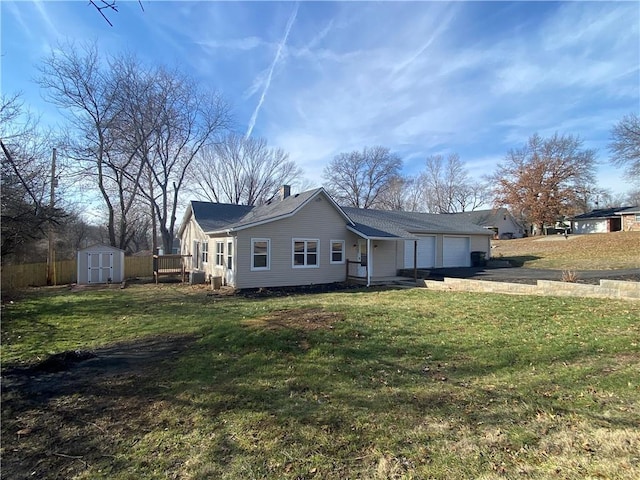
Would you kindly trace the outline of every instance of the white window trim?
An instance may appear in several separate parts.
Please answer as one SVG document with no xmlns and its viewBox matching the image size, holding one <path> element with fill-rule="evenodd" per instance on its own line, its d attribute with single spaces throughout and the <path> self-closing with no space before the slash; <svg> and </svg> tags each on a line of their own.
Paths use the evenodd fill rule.
<svg viewBox="0 0 640 480">
<path fill-rule="evenodd" d="M 320 243 L 319 239 L 309 238 L 293 238 L 291 246 L 292 246 L 292 268 L 298 269 L 303 268 L 320 268 Z M 305 265 L 295 265 L 295 242 L 304 242 L 304 257 Z M 308 252 L 307 251 L 307 242 L 316 242 L 316 264 L 308 265 L 306 264 Z"/>
<path fill-rule="evenodd" d="M 203 241 L 201 244 L 201 264 L 203 265 L 207 265 L 208 263 L 208 248 L 209 244 L 208 241 Z"/>
<path fill-rule="evenodd" d="M 251 255 L 250 259 L 251 271 L 266 271 L 270 270 L 270 238 L 251 238 Z M 266 267 L 254 267 L 254 244 L 258 242 L 267 242 L 267 256 Z"/>
<path fill-rule="evenodd" d="M 228 239 L 227 242 L 227 247 L 225 259 L 226 260 L 225 267 L 228 270 L 234 270 L 233 265 L 235 263 L 233 257 L 235 249 L 234 247 L 235 243 L 234 243 L 233 239 Z"/>
<path fill-rule="evenodd" d="M 344 264 L 345 262 L 346 250 L 345 244 L 345 240 L 330 240 L 330 249 L 329 255 L 331 264 Z M 342 255 L 342 260 L 340 261 L 334 261 L 333 258 L 333 244 L 335 243 L 341 243 L 342 247 L 341 251 Z"/>
<path fill-rule="evenodd" d="M 221 267 L 223 267 L 225 264 L 224 246 L 225 242 L 220 240 L 216 240 L 215 261 L 215 265 Z M 220 245 L 222 245 L 222 249 L 220 251 L 219 248 Z"/>
</svg>

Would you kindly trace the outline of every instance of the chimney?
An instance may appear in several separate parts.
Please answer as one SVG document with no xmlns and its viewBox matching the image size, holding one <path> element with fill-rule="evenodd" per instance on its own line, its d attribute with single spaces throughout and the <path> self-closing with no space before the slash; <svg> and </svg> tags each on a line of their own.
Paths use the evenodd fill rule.
<svg viewBox="0 0 640 480">
<path fill-rule="evenodd" d="M 280 199 L 281 201 L 285 199 L 290 196 L 291 192 L 291 186 L 289 185 L 282 185 L 279 191 L 280 195 Z"/>
</svg>

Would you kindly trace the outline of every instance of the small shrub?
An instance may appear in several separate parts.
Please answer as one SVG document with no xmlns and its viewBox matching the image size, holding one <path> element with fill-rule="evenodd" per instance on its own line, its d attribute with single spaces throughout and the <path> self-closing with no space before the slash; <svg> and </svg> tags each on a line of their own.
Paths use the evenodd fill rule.
<svg viewBox="0 0 640 480">
<path fill-rule="evenodd" d="M 562 275 L 561 280 L 564 282 L 572 283 L 576 283 L 578 279 L 578 276 L 576 272 L 571 270 L 566 270 L 562 272 Z"/>
</svg>

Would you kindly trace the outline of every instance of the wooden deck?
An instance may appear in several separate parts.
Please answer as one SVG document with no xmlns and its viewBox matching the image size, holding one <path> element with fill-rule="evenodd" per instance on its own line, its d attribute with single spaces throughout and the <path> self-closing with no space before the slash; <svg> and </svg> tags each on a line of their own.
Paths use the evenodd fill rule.
<svg viewBox="0 0 640 480">
<path fill-rule="evenodd" d="M 160 276 L 180 276 L 183 282 L 185 281 L 186 273 L 184 258 L 191 257 L 190 255 L 171 254 L 173 255 L 153 255 L 153 271 L 155 280 L 157 284 Z"/>
</svg>

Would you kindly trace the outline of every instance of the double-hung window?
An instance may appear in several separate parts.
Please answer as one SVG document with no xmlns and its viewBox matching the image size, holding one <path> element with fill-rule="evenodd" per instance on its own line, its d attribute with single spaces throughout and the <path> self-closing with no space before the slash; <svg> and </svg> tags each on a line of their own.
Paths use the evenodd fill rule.
<svg viewBox="0 0 640 480">
<path fill-rule="evenodd" d="M 330 262 L 332 264 L 344 264 L 345 258 L 345 240 L 330 240 L 331 249 L 330 254 L 331 255 Z"/>
<path fill-rule="evenodd" d="M 202 243 L 202 263 L 208 263 L 208 241 L 206 241 Z"/>
<path fill-rule="evenodd" d="M 251 238 L 251 245 L 252 256 L 251 263 L 251 270 L 270 270 L 270 239 L 264 238 Z"/>
<path fill-rule="evenodd" d="M 319 240 L 315 239 L 293 239 L 293 268 L 300 268 L 319 267 Z"/>
<path fill-rule="evenodd" d="M 229 270 L 233 270 L 233 243 L 234 242 L 230 241 L 227 244 L 227 269 Z"/>
<path fill-rule="evenodd" d="M 220 241 L 216 241 L 216 266 L 224 266 L 224 242 Z"/>
</svg>

